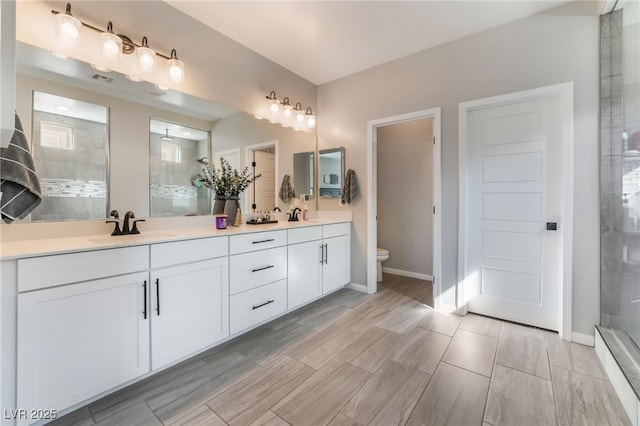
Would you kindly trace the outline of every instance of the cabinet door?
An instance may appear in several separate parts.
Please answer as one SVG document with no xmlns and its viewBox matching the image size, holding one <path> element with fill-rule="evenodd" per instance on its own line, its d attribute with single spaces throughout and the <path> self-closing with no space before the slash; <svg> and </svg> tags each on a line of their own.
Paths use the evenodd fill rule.
<svg viewBox="0 0 640 426">
<path fill-rule="evenodd" d="M 149 371 L 149 324 L 144 309 L 148 306 L 144 289 L 149 275 L 145 272 L 18 294 L 18 373 L 17 406 L 28 410 L 32 408 L 64 409 L 137 377 Z"/>
<path fill-rule="evenodd" d="M 229 335 L 229 312 L 228 261 L 225 257 L 151 272 L 151 330 L 152 352 L 152 369 L 156 369 L 204 349 Z"/>
<path fill-rule="evenodd" d="M 317 240 L 288 246 L 288 310 L 301 305 L 308 301 L 322 295 L 321 276 L 321 241 Z"/>
<path fill-rule="evenodd" d="M 342 236 L 324 239 L 323 242 L 325 244 L 324 255 L 324 262 L 322 274 L 322 287 L 323 295 L 347 284 L 350 282 L 350 235 L 342 235 Z"/>
</svg>

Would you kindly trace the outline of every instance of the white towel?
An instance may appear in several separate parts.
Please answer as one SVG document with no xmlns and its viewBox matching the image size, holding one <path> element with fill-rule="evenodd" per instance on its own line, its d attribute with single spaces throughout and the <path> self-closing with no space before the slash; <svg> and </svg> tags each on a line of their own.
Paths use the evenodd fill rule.
<svg viewBox="0 0 640 426">
<path fill-rule="evenodd" d="M 350 204 L 352 202 L 359 192 L 359 190 L 356 175 L 353 169 L 349 169 L 346 174 L 345 180 L 342 188 L 341 199 L 340 201 L 342 205 Z"/>
<path fill-rule="evenodd" d="M 7 148 L 0 148 L 0 191 L 2 195 L 0 202 L 0 211 L 2 219 L 8 224 L 25 218 L 41 203 L 42 198 L 39 179 L 36 173 L 34 161 L 29 149 L 29 145 L 20 120 L 16 112 L 15 117 L 15 130 Z"/>
<path fill-rule="evenodd" d="M 281 186 L 279 193 L 279 197 L 285 204 L 289 202 L 289 200 L 295 198 L 295 193 L 294 189 L 291 184 L 290 176 L 287 173 L 283 178 Z"/>
</svg>

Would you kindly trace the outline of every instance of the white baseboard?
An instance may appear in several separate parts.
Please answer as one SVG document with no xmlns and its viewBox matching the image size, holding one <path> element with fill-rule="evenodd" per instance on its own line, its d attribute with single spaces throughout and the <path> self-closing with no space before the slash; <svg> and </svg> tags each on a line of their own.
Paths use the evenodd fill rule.
<svg viewBox="0 0 640 426">
<path fill-rule="evenodd" d="M 593 347 L 595 344 L 595 336 L 593 335 L 586 334 L 574 332 L 572 332 L 571 336 L 571 340 L 572 342 L 584 345 Z"/>
<path fill-rule="evenodd" d="M 345 287 L 353 290 L 365 293 L 367 293 L 367 286 L 362 284 L 359 284 L 351 282 L 352 283 L 347 284 Z"/>
<path fill-rule="evenodd" d="M 408 277 L 415 278 L 423 280 L 433 281 L 433 276 L 431 275 L 408 271 L 392 268 L 386 267 L 382 267 L 383 273 L 385 272 L 396 275 Z"/>
</svg>

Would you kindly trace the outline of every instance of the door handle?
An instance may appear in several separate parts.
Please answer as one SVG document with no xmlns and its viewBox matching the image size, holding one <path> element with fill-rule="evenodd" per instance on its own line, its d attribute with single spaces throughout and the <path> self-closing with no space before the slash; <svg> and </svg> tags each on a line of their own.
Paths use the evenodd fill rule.
<svg viewBox="0 0 640 426">
<path fill-rule="evenodd" d="M 144 304 L 143 317 L 146 321 L 147 317 L 147 280 L 144 280 L 143 286 L 144 296 Z"/>
<path fill-rule="evenodd" d="M 551 231 L 556 231 L 557 229 L 557 223 L 555 222 L 547 222 L 546 225 L 546 230 Z"/>
</svg>

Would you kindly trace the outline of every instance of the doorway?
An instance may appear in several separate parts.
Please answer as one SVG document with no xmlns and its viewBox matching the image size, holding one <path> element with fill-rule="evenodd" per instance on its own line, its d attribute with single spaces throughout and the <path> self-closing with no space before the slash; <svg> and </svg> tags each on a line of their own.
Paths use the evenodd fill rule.
<svg viewBox="0 0 640 426">
<path fill-rule="evenodd" d="M 379 130 L 391 126 L 414 122 L 427 119 L 431 121 L 432 133 L 425 143 L 432 145 L 432 183 L 432 202 L 428 200 L 426 213 L 432 220 L 432 253 L 431 260 L 433 273 L 429 274 L 413 271 L 406 271 L 400 268 L 392 268 L 391 271 L 423 279 L 431 278 L 433 282 L 433 297 L 435 309 L 439 309 L 439 301 L 440 287 L 438 277 L 440 273 L 440 206 L 441 181 L 440 116 L 440 108 L 430 109 L 376 120 L 368 122 L 369 140 L 368 150 L 367 154 L 369 166 L 367 179 L 371 189 L 367 207 L 368 216 L 367 243 L 367 293 L 373 293 L 377 292 L 377 254 L 378 232 L 378 207 L 380 203 L 378 199 L 378 146 Z M 395 206 L 398 221 L 402 220 L 402 211 L 411 207 L 408 199 L 404 205 Z M 399 165 L 397 169 L 402 171 L 403 167 Z"/>
<path fill-rule="evenodd" d="M 573 85 L 569 83 L 462 103 L 459 112 L 459 153 L 460 189 L 459 212 L 459 254 L 458 305 L 463 310 L 557 331 L 561 338 L 570 338 L 572 239 L 572 114 Z"/>
<path fill-rule="evenodd" d="M 278 141 L 271 141 L 263 143 L 247 146 L 245 153 L 246 165 L 249 167 L 250 175 L 260 175 L 262 176 L 258 179 L 247 188 L 245 201 L 246 203 L 245 211 L 257 212 L 258 211 L 270 211 L 274 209 L 277 204 L 276 194 L 276 188 L 278 164 L 278 157 L 277 153 Z"/>
</svg>

